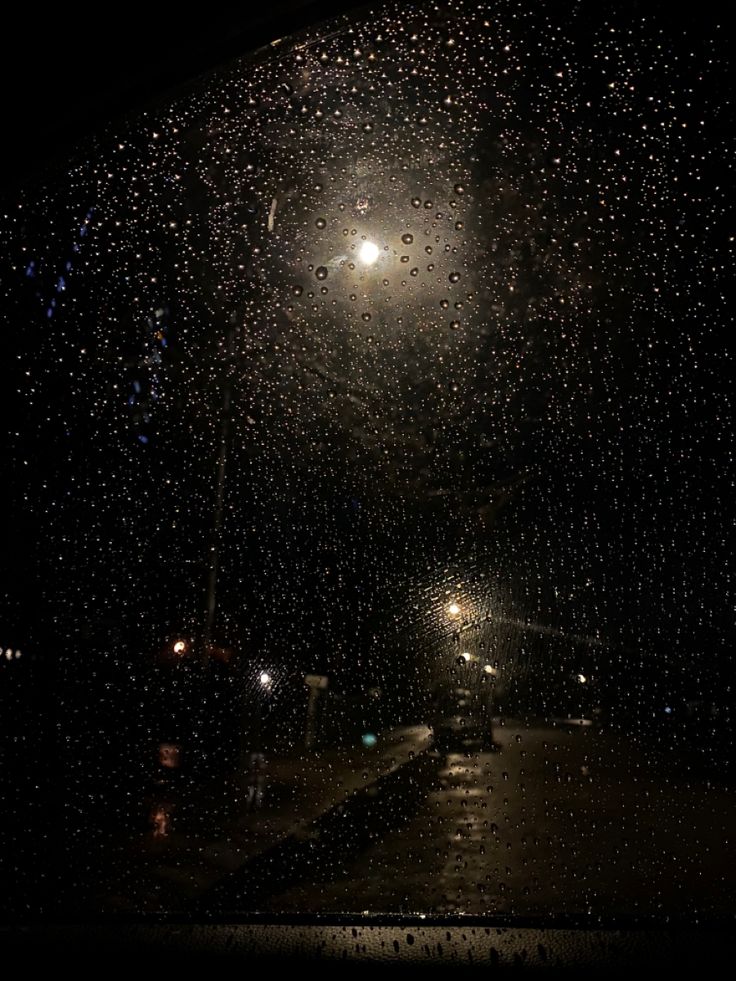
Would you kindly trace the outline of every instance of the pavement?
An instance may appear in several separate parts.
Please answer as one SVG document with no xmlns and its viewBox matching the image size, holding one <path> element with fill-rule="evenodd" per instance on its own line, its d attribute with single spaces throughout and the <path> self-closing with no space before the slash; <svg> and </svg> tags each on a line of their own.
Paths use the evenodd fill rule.
<svg viewBox="0 0 736 981">
<path fill-rule="evenodd" d="M 287 843 L 307 842 L 318 833 L 314 827 L 325 815 L 342 810 L 349 798 L 366 792 L 424 754 L 431 747 L 431 732 L 427 726 L 404 726 L 381 732 L 374 748 L 327 749 L 317 752 L 298 751 L 290 754 L 265 754 L 261 767 L 251 765 L 246 772 L 234 772 L 184 788 L 156 787 L 148 803 L 154 822 L 152 829 L 129 837 L 118 849 L 118 857 L 96 873 L 91 891 L 82 890 L 83 902 L 88 905 L 92 894 L 95 909 L 126 914 L 150 914 L 183 911 L 259 858 Z"/>
</svg>

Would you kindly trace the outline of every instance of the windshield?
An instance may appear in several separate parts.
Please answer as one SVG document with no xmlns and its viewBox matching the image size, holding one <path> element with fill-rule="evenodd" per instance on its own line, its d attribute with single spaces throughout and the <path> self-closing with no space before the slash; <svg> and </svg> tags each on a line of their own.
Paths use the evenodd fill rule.
<svg viewBox="0 0 736 981">
<path fill-rule="evenodd" d="M 0 225 L 8 425 L 4 434 L 5 536 L 0 657 L 6 915 L 406 914 L 553 922 L 732 918 L 736 893 L 731 751 L 733 610 L 732 309 L 732 114 L 726 40 L 714 18 L 697 23 L 638 5 L 455 3 L 387 4 L 320 25 L 244 56 L 129 120 L 112 124 L 37 181 L 5 194 Z"/>
</svg>

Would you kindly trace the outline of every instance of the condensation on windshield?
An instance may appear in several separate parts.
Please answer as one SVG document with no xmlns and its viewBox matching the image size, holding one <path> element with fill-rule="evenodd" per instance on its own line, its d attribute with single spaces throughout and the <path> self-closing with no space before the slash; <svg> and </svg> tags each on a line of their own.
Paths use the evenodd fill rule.
<svg viewBox="0 0 736 981">
<path fill-rule="evenodd" d="M 456 2 L 380 6 L 274 42 L 100 133 L 42 179 L 4 197 L 0 228 L 6 383 L 12 411 L 3 464 L 12 545 L 3 569 L 2 703 L 8 823 L 0 839 L 11 860 L 7 908 L 35 912 L 342 913 L 488 917 L 493 922 L 718 920 L 733 917 L 736 865 L 731 765 L 734 481 L 732 446 L 733 115 L 723 27 L 637 6 Z"/>
</svg>

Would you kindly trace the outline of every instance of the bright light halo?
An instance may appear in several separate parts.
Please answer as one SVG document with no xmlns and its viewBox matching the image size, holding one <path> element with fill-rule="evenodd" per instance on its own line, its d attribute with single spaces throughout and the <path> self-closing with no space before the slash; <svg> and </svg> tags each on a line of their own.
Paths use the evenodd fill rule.
<svg viewBox="0 0 736 981">
<path fill-rule="evenodd" d="M 359 253 L 360 261 L 366 265 L 373 265 L 378 259 L 380 252 L 379 248 L 374 242 L 366 241 L 361 246 Z"/>
</svg>

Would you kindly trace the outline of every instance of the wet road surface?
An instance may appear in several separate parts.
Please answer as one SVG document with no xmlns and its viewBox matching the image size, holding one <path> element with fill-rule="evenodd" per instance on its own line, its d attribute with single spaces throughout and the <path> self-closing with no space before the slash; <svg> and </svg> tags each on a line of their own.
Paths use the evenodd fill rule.
<svg viewBox="0 0 736 981">
<path fill-rule="evenodd" d="M 702 776 L 687 776 L 674 753 L 655 756 L 627 742 L 622 735 L 581 728 L 508 724 L 496 728 L 497 752 L 436 754 L 412 779 L 415 802 L 376 799 L 374 817 L 381 827 L 367 847 L 365 830 L 352 855 L 324 841 L 315 859 L 290 887 L 271 895 L 261 907 L 274 912 L 307 912 L 504 915 L 519 917 L 598 917 L 602 919 L 699 915 L 707 919 L 727 918 L 736 898 L 734 811 L 730 789 Z M 398 827 L 387 831 L 395 807 Z"/>
</svg>

